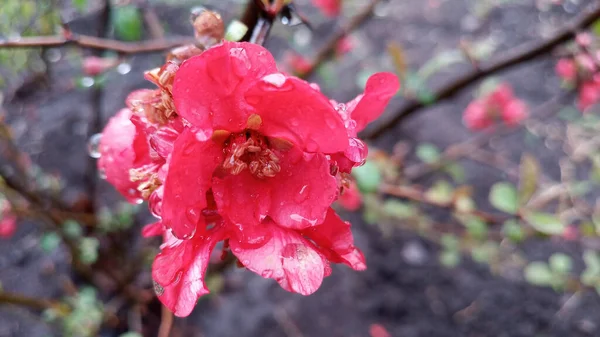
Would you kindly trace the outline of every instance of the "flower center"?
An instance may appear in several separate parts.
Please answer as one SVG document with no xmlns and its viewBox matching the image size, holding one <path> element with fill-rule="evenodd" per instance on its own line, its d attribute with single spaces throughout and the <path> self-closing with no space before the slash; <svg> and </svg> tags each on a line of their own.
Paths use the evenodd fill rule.
<svg viewBox="0 0 600 337">
<path fill-rule="evenodd" d="M 281 170 L 279 163 L 280 159 L 270 148 L 269 140 L 265 137 L 253 131 L 248 131 L 244 133 L 231 135 L 225 143 L 225 151 L 226 155 L 222 167 L 232 175 L 238 175 L 247 168 L 252 174 L 258 178 L 273 177 Z"/>
</svg>

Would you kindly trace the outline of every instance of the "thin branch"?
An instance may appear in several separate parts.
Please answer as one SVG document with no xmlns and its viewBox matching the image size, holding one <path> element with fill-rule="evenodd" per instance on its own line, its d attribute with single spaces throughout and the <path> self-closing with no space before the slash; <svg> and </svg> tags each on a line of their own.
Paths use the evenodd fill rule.
<svg viewBox="0 0 600 337">
<path fill-rule="evenodd" d="M 379 190 L 383 193 L 389 195 L 414 201 L 419 203 L 450 210 L 456 212 L 460 212 L 457 208 L 456 204 L 453 200 L 446 202 L 437 201 L 427 197 L 423 191 L 411 186 L 404 186 L 400 185 L 396 186 L 388 184 L 382 184 Z M 477 210 L 465 213 L 474 215 L 482 219 L 491 224 L 500 224 L 508 218 L 504 217 L 501 217 L 485 212 Z"/>
<path fill-rule="evenodd" d="M 0 305 L 4 304 L 8 304 L 24 306 L 32 308 L 37 310 L 56 309 L 62 308 L 63 306 L 60 302 L 52 300 L 46 299 L 34 298 L 16 294 L 0 291 Z"/>
<path fill-rule="evenodd" d="M 84 35 L 73 34 L 67 37 L 59 35 L 55 36 L 47 36 L 25 37 L 10 39 L 0 40 L 0 48 L 25 48 L 48 47 L 59 47 L 69 45 L 76 45 L 80 47 L 98 50 L 108 50 L 117 52 L 123 54 L 132 54 L 158 52 L 168 50 L 186 44 L 194 43 L 195 39 L 187 37 L 171 37 L 167 39 L 158 39 L 150 40 L 134 43 L 124 42 L 110 39 Z"/>
<path fill-rule="evenodd" d="M 477 69 L 472 70 L 437 90 L 433 94 L 437 102 L 451 98 L 465 88 L 477 81 L 511 67 L 537 58 L 546 54 L 562 44 L 574 38 L 578 32 L 587 28 L 600 18 L 600 3 L 596 3 L 591 5 L 576 18 L 562 29 L 558 30 L 552 37 L 545 39 L 540 42 L 534 42 L 523 45 L 514 49 L 492 61 L 481 63 Z M 363 132 L 362 136 L 367 139 L 373 139 L 379 137 L 385 132 L 392 129 L 402 120 L 416 113 L 426 106 L 426 104 L 415 100 L 408 100 L 389 118 L 374 128 Z"/>
<path fill-rule="evenodd" d="M 161 322 L 160 324 L 158 333 L 158 337 L 168 337 L 170 336 L 170 332 L 173 324 L 173 314 L 166 306 L 162 305 L 161 318 Z"/>
<path fill-rule="evenodd" d="M 337 30 L 316 54 L 316 55 L 311 63 L 309 70 L 301 74 L 300 77 L 307 78 L 314 73 L 314 72 L 319 66 L 330 58 L 334 54 L 336 47 L 341 40 L 353 31 L 360 27 L 372 14 L 375 7 L 382 0 L 372 0 L 362 11 L 351 19 L 348 23 Z"/>
</svg>

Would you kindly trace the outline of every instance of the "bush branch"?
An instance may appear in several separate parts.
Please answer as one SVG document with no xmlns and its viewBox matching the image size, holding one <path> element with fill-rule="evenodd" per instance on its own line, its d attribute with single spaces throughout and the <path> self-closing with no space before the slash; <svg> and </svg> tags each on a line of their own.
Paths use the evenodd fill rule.
<svg viewBox="0 0 600 337">
<path fill-rule="evenodd" d="M 480 63 L 478 68 L 471 71 L 463 75 L 434 92 L 433 94 L 437 102 L 451 98 L 462 90 L 475 82 L 493 74 L 511 67 L 537 58 L 550 52 L 558 46 L 574 38 L 578 32 L 587 28 L 600 18 L 600 4 L 598 3 L 589 6 L 577 17 L 563 28 L 559 30 L 551 37 L 538 42 L 528 43 L 514 49 L 492 61 Z M 389 118 L 384 120 L 376 127 L 363 133 L 363 137 L 367 139 L 373 139 L 379 137 L 385 132 L 392 129 L 402 120 L 414 114 L 427 105 L 416 100 L 408 100 Z"/>
</svg>

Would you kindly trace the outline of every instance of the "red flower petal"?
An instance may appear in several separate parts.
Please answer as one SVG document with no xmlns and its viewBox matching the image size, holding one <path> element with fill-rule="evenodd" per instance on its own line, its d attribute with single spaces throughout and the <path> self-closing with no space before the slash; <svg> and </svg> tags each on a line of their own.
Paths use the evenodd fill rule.
<svg viewBox="0 0 600 337">
<path fill-rule="evenodd" d="M 270 227 L 269 231 L 273 234 L 270 240 L 260 247 L 253 249 L 247 249 L 236 240 L 229 240 L 232 251 L 245 267 L 265 278 L 271 278 L 275 280 L 286 290 L 306 295 L 314 293 L 320 286 L 325 275 L 330 274 L 330 268 L 326 259 L 315 249 L 313 245 L 294 231 L 281 228 L 271 222 L 265 225 Z"/>
<path fill-rule="evenodd" d="M 262 119 L 262 125 L 259 131 L 266 136 L 285 139 L 293 142 L 308 152 L 319 152 L 331 153 L 344 150 L 348 145 L 347 135 L 341 118 L 332 106 L 328 98 L 305 81 L 295 77 L 287 77 L 282 74 L 278 73 L 266 76 L 259 81 L 245 96 L 248 103 L 253 106 Z"/>
<path fill-rule="evenodd" d="M 275 62 L 271 54 L 264 47 L 254 44 L 246 43 L 224 42 L 223 44 L 210 49 L 200 55 L 191 58 L 184 62 L 176 74 L 173 87 L 173 96 L 177 112 L 195 126 L 204 131 L 209 136 L 213 130 L 222 129 L 232 132 L 239 132 L 245 128 L 248 117 L 253 113 L 253 109 L 243 100 L 243 95 L 250 87 L 254 86 L 256 81 L 266 75 L 277 71 Z"/>
<path fill-rule="evenodd" d="M 211 253 L 216 243 L 224 237 L 222 231 L 215 231 L 206 237 L 195 237 L 189 240 L 179 240 L 172 236 L 167 237 L 161 251 L 155 258 L 152 269 L 152 276 L 155 283 L 155 291 L 162 303 L 170 309 L 176 316 L 183 317 L 188 316 L 194 308 L 199 297 L 210 292 L 205 285 L 204 279 Z"/>
<path fill-rule="evenodd" d="M 139 133 L 135 125 L 130 121 L 131 115 L 131 111 L 127 109 L 122 109 L 113 117 L 109 121 L 102 133 L 102 137 L 99 146 L 101 156 L 97 163 L 100 171 L 104 173 L 107 181 L 114 185 L 117 190 L 131 202 L 134 202 L 140 198 L 140 192 L 136 190 L 138 183 L 130 181 L 130 169 L 150 161 L 148 154 L 148 146 L 145 137 L 143 133 Z"/>
<path fill-rule="evenodd" d="M 161 213 L 164 225 L 173 230 L 173 234 L 179 238 L 187 238 L 195 234 L 198 223 L 203 222 L 202 211 L 207 205 L 206 194 L 210 188 L 213 173 L 223 160 L 222 148 L 210 140 L 205 142 L 196 140 L 196 133 L 190 129 L 185 129 L 175 143 L 164 187 L 164 196 L 161 209 Z"/>
<path fill-rule="evenodd" d="M 364 93 L 347 104 L 348 108 L 351 112 L 351 118 L 356 121 L 356 133 L 365 128 L 367 124 L 379 117 L 384 111 L 391 98 L 397 93 L 400 87 L 400 83 L 397 77 L 391 73 L 383 72 L 372 75 L 367 81 Z"/>
<path fill-rule="evenodd" d="M 358 188 L 355 181 L 351 181 L 348 189 L 344 189 L 343 193 L 339 197 L 338 201 L 341 206 L 350 211 L 357 211 L 361 207 L 362 203 L 362 197 Z"/>
<path fill-rule="evenodd" d="M 288 151 L 280 153 L 280 160 L 281 171 L 271 178 L 259 179 L 245 171 L 238 175 L 228 175 L 223 178 L 215 178 L 213 184 L 213 191 L 215 199 L 221 213 L 228 217 L 231 222 L 248 226 L 260 223 L 266 216 L 270 216 L 278 225 L 294 229 L 302 229 L 321 223 L 325 218 L 327 210 L 337 196 L 338 190 L 336 179 L 330 173 L 329 163 L 323 154 L 306 154 L 295 148 Z"/>
<path fill-rule="evenodd" d="M 164 229 L 164 227 L 160 221 L 146 225 L 142 228 L 142 237 L 146 238 L 154 236 L 158 236 L 163 235 Z"/>
<path fill-rule="evenodd" d="M 356 270 L 366 270 L 366 262 L 364 256 L 360 250 L 355 247 L 350 223 L 344 221 L 336 214 L 334 210 L 330 208 L 327 214 L 325 221 L 320 225 L 312 227 L 301 232 L 316 243 L 319 250 L 330 261 L 336 263 L 343 263 Z"/>
</svg>

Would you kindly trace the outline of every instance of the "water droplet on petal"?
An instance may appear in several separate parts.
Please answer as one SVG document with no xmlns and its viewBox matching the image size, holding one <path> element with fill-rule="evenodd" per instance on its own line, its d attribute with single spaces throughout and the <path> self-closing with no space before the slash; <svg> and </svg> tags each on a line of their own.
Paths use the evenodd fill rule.
<svg viewBox="0 0 600 337">
<path fill-rule="evenodd" d="M 155 292 L 157 296 L 159 296 L 163 295 L 164 291 L 164 289 L 159 283 L 154 280 L 153 281 L 153 286 L 154 292 Z"/>
<path fill-rule="evenodd" d="M 199 220 L 201 211 L 191 207 L 186 210 L 186 216 L 188 220 L 189 221 L 194 224 L 196 224 Z"/>
<path fill-rule="evenodd" d="M 244 259 L 242 262 L 242 264 L 247 265 L 251 262 L 247 259 Z"/>
<path fill-rule="evenodd" d="M 174 277 L 171 281 L 170 285 L 173 285 L 179 283 L 183 274 L 183 271 L 181 270 L 177 272 Z"/>
<path fill-rule="evenodd" d="M 100 148 L 100 144 L 102 136 L 102 133 L 98 133 L 91 136 L 88 142 L 88 146 L 87 147 L 89 156 L 93 158 L 99 158 L 101 157 Z"/>
<path fill-rule="evenodd" d="M 303 185 L 295 196 L 294 198 L 295 202 L 300 203 L 301 203 L 307 199 L 310 193 L 309 192 L 310 189 L 308 185 Z"/>
<path fill-rule="evenodd" d="M 272 274 L 273 276 L 273 271 L 268 269 L 266 270 L 265 270 L 261 272 L 261 276 L 264 278 L 271 278 Z"/>
<path fill-rule="evenodd" d="M 238 247 L 237 247 L 232 250 L 236 253 L 241 253 L 242 251 L 242 249 Z"/>
</svg>

